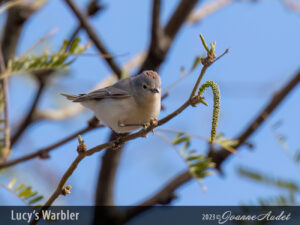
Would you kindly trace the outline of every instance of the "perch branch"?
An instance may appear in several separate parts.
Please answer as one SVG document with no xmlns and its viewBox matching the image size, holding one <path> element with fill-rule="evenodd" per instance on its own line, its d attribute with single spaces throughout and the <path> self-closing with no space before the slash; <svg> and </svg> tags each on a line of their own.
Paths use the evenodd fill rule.
<svg viewBox="0 0 300 225">
<path fill-rule="evenodd" d="M 300 70 L 290 81 L 275 94 L 273 98 L 269 103 L 249 126 L 239 136 L 242 141 L 237 145 L 236 149 L 238 149 L 250 136 L 252 134 L 259 128 L 268 117 L 279 105 L 284 99 L 296 86 L 300 81 Z M 182 185 L 192 179 L 188 170 L 173 178 L 164 188 L 163 188 L 148 199 L 138 205 L 141 206 L 152 206 L 157 204 L 161 204 L 159 199 L 173 199 L 172 196 L 174 196 L 174 191 Z M 227 150 L 223 149 L 215 152 L 209 152 L 209 157 L 211 157 L 213 162 L 218 163 L 219 167 L 226 160 L 230 154 Z M 148 209 L 147 207 L 138 207 L 138 206 L 128 210 L 125 214 L 124 219 L 127 221 L 139 214 Z"/>
<path fill-rule="evenodd" d="M 40 212 L 50 207 L 54 201 L 58 198 L 62 191 L 62 189 L 68 179 L 73 173 L 77 167 L 81 160 L 83 160 L 86 156 L 90 156 L 97 152 L 99 152 L 107 148 L 113 148 L 117 145 L 121 145 L 127 142 L 135 139 L 140 137 L 144 137 L 157 126 L 160 126 L 166 123 L 177 115 L 178 115 L 177 111 L 183 112 L 183 105 L 184 109 L 191 105 L 193 97 L 192 95 L 195 89 L 195 86 L 199 86 L 200 81 L 208 67 L 212 65 L 215 62 L 211 60 L 210 55 L 206 59 L 211 63 L 204 63 L 199 76 L 191 94 L 192 97 L 189 97 L 188 102 L 191 104 L 187 104 L 185 103 L 180 107 L 168 116 L 160 120 L 156 123 L 152 123 L 147 127 L 139 131 L 129 135 L 119 137 L 117 143 L 113 140 L 97 146 L 88 150 L 83 152 L 79 152 L 78 155 L 64 174 L 56 189 L 49 199 L 42 208 Z M 35 224 L 40 220 L 32 220 L 31 225 Z"/>
</svg>

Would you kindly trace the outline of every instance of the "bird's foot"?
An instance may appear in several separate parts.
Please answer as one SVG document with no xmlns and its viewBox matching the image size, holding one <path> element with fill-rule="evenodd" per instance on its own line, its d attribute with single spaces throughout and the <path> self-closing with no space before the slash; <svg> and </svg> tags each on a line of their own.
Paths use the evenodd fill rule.
<svg viewBox="0 0 300 225">
<path fill-rule="evenodd" d="M 113 141 L 111 148 L 113 150 L 120 150 L 121 148 L 121 143 L 122 145 L 121 140 L 122 136 L 121 135 L 117 135 L 117 136 Z"/>
<path fill-rule="evenodd" d="M 156 118 L 151 118 L 149 122 L 144 124 L 143 125 L 143 129 L 146 131 L 152 131 L 153 134 L 154 131 L 153 130 L 158 124 L 158 122 Z M 147 137 L 147 134 L 146 135 Z"/>
</svg>

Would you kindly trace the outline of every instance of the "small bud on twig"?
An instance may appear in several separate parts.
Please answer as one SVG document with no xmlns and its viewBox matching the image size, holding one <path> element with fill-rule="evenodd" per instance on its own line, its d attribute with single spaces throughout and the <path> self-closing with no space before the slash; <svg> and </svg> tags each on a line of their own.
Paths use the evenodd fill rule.
<svg viewBox="0 0 300 225">
<path fill-rule="evenodd" d="M 49 159 L 50 157 L 49 153 L 45 151 L 44 151 L 40 153 L 39 156 L 40 159 Z"/>
<path fill-rule="evenodd" d="M 84 139 L 83 141 L 80 135 L 78 135 L 78 143 L 79 143 L 77 147 L 77 151 L 79 154 L 87 151 L 87 147 L 85 143 L 84 144 Z"/>
<path fill-rule="evenodd" d="M 65 186 L 64 186 L 61 193 L 62 195 L 67 196 L 65 195 L 72 193 L 70 191 L 72 187 L 69 185 Z"/>
</svg>

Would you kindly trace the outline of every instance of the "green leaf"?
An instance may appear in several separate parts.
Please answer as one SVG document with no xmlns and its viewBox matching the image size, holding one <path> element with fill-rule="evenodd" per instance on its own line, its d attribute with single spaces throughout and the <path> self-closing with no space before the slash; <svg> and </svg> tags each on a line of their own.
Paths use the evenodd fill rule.
<svg viewBox="0 0 300 225">
<path fill-rule="evenodd" d="M 34 192 L 32 192 L 25 197 L 24 196 L 24 200 L 26 200 L 38 194 L 38 192 L 36 191 Z"/>
<path fill-rule="evenodd" d="M 70 52 L 74 54 L 76 53 L 76 50 L 78 50 L 78 46 L 80 41 L 80 38 L 76 37 L 78 38 L 75 38 L 70 47 Z"/>
<path fill-rule="evenodd" d="M 69 41 L 64 41 L 61 47 L 58 52 L 50 54 L 47 50 L 42 55 L 38 56 L 34 55 L 27 56 L 27 55 L 12 59 L 8 62 L 7 69 L 0 75 L 0 79 L 17 73 L 30 73 L 43 70 L 48 70 L 65 69 L 68 65 L 74 61 L 74 60 L 67 61 L 72 55 L 76 54 L 80 54 L 87 49 L 89 45 L 81 46 L 79 44 L 80 39 L 78 38 L 72 42 L 71 47 L 68 52 L 67 49 Z"/>
<path fill-rule="evenodd" d="M 29 195 L 30 193 L 31 195 L 31 187 L 29 186 L 24 189 L 19 193 L 19 197 L 25 197 Z"/>
<path fill-rule="evenodd" d="M 193 64 L 191 69 L 190 70 L 191 73 L 200 63 L 201 65 L 201 63 L 203 59 L 202 57 L 196 57 Z"/>
<path fill-rule="evenodd" d="M 15 193 L 25 187 L 26 187 L 25 183 L 21 183 L 19 186 L 18 185 L 14 191 Z"/>
<path fill-rule="evenodd" d="M 41 196 L 38 196 L 29 201 L 28 204 L 31 205 L 43 199 L 43 196 L 39 195 Z"/>
<path fill-rule="evenodd" d="M 242 176 L 249 179 L 262 183 L 266 184 L 271 185 L 278 188 L 286 189 L 293 192 L 300 191 L 299 185 L 296 182 L 292 181 L 288 181 L 278 178 L 274 178 L 265 174 L 259 173 L 261 172 L 253 171 L 253 170 L 240 167 L 238 170 L 238 173 Z"/>
<path fill-rule="evenodd" d="M 16 182 L 16 178 L 13 178 L 8 185 L 8 189 L 12 189 L 14 185 Z"/>
<path fill-rule="evenodd" d="M 209 55 L 210 52 L 210 49 L 209 49 L 203 36 L 200 34 L 200 37 L 202 44 Z"/>
</svg>

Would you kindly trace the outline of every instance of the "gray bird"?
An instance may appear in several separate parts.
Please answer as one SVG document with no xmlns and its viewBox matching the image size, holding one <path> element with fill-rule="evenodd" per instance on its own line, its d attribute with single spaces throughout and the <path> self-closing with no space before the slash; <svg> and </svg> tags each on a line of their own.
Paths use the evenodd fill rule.
<svg viewBox="0 0 300 225">
<path fill-rule="evenodd" d="M 114 131 L 118 133 L 127 133 L 140 128 L 151 121 L 157 119 L 161 108 L 161 81 L 159 75 L 153 71 L 145 71 L 138 75 L 121 80 L 111 86 L 93 91 L 87 94 L 74 95 L 62 93 L 61 95 L 65 96 L 69 100 L 80 103 L 83 106 L 92 110 L 97 118 Z"/>
</svg>

